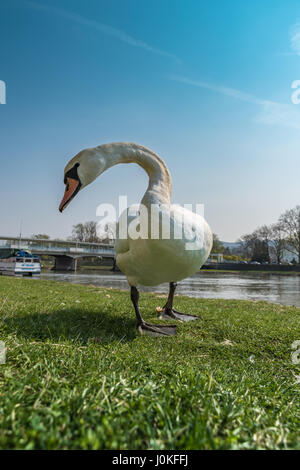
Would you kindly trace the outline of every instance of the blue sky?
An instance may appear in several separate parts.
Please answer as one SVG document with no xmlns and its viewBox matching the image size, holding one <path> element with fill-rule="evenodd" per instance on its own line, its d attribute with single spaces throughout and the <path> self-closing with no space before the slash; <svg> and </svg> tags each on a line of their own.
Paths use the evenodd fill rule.
<svg viewBox="0 0 300 470">
<path fill-rule="evenodd" d="M 63 191 L 63 169 L 67 161 L 81 149 L 114 141 L 133 141 L 149 147 L 165 159 L 173 178 L 173 201 L 179 203 L 204 203 L 206 217 L 212 228 L 223 240 L 232 241 L 262 224 L 275 222 L 281 212 L 299 203 L 300 145 L 300 106 L 291 103 L 292 82 L 300 78 L 300 2 L 290 0 L 233 0 L 209 2 L 190 0 L 35 0 L 2 0 L 0 6 L 0 80 L 5 81 L 7 89 L 6 104 L 0 106 L 1 209 L 0 234 L 17 235 L 22 218 L 24 236 L 42 232 L 61 237 L 70 235 L 74 223 L 96 219 L 96 207 L 100 202 L 117 204 L 119 194 L 127 194 L 129 203 L 139 202 L 147 184 L 146 176 L 137 165 L 121 165 L 112 169 L 83 191 L 62 215 L 57 210 Z"/>
</svg>

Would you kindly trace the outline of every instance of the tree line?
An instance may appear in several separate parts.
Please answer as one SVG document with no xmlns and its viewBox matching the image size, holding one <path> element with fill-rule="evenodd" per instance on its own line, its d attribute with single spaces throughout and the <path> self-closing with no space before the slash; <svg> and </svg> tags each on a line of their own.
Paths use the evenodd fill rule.
<svg viewBox="0 0 300 470">
<path fill-rule="evenodd" d="M 244 256 L 251 259 L 251 261 L 265 262 L 269 262 L 272 257 L 278 264 L 283 262 L 285 250 L 294 256 L 294 261 L 300 264 L 300 205 L 298 205 L 292 209 L 287 210 L 281 215 L 276 223 L 259 227 L 252 233 L 243 235 L 240 239 L 241 248 Z"/>
<path fill-rule="evenodd" d="M 70 240 L 74 240 L 79 242 L 100 243 L 111 243 L 115 238 L 115 224 L 111 223 L 106 224 L 106 225 L 100 233 L 97 226 L 97 222 L 93 221 L 90 221 L 85 223 L 79 223 L 73 226 L 72 233 L 71 237 L 69 237 Z"/>
</svg>

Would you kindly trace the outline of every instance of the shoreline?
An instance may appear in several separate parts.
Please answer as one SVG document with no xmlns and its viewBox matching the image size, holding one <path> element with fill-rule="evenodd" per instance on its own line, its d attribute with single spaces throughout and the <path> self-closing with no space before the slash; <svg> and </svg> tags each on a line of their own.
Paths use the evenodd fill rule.
<svg viewBox="0 0 300 470">
<path fill-rule="evenodd" d="M 300 276 L 300 272 L 296 271 L 287 271 L 273 270 L 275 271 L 267 270 L 250 270 L 228 269 L 208 269 L 204 268 L 196 272 L 194 275 L 198 275 L 204 273 L 208 274 L 210 273 L 214 274 L 218 273 L 223 274 L 240 274 L 242 275 L 251 273 L 256 274 L 260 274 L 283 275 L 291 275 Z M 111 266 L 80 266 L 76 272 L 78 273 L 86 271 L 97 271 L 104 272 L 119 273 L 124 274 L 119 270 L 112 271 Z M 66 272 L 71 273 L 71 271 L 55 271 L 50 268 L 43 268 L 41 272 L 50 272 L 55 273 Z"/>
</svg>

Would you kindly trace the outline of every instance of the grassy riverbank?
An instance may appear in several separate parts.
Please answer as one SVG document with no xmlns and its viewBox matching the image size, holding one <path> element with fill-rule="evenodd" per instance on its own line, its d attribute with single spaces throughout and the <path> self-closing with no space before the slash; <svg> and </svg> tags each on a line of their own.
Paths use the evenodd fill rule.
<svg viewBox="0 0 300 470">
<path fill-rule="evenodd" d="M 291 363 L 291 343 L 300 339 L 300 309 L 258 302 L 192 299 L 184 297 L 176 297 L 176 307 L 180 310 L 197 314 L 201 317 L 196 323 L 178 324 L 178 337 L 154 338 L 138 336 L 135 329 L 135 320 L 128 293 L 107 289 L 54 282 L 0 277 L 0 340 L 5 341 L 7 348 L 7 363 L 0 365 L 0 448 L 69 449 L 73 448 L 90 449 L 176 449 L 299 448 L 299 400 L 300 384 L 296 384 L 294 374 L 300 374 L 300 367 Z M 141 294 L 142 313 L 147 321 L 156 322 L 155 308 L 166 300 L 160 295 Z"/>
</svg>

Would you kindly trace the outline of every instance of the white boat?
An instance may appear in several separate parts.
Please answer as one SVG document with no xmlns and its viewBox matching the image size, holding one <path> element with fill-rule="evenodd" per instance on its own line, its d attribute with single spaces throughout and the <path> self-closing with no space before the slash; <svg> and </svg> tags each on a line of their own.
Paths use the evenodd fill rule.
<svg viewBox="0 0 300 470">
<path fill-rule="evenodd" d="M 34 274 L 40 274 L 41 270 L 41 262 L 40 257 L 36 255 L 32 255 L 31 253 L 21 250 L 11 253 L 2 254 L 0 249 L 0 274 L 7 275 L 24 275 L 31 276 Z"/>
</svg>

